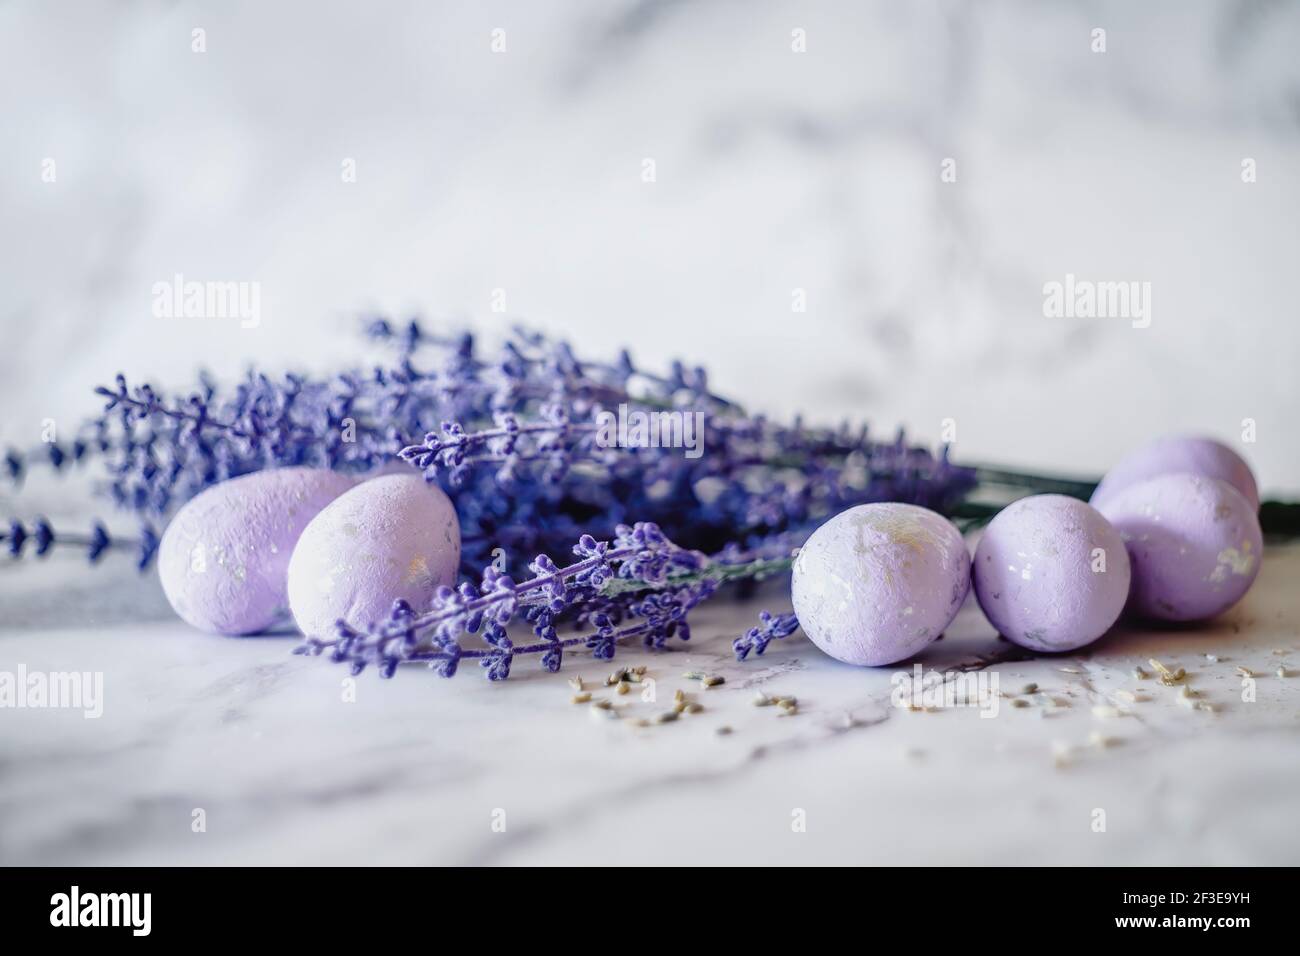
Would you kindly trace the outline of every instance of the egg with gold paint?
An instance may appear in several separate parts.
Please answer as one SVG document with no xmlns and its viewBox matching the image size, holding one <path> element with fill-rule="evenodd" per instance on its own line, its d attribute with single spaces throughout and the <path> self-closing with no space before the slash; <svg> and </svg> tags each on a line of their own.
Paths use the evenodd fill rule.
<svg viewBox="0 0 1300 956">
<path fill-rule="evenodd" d="M 909 658 L 940 636 L 956 615 L 970 587 L 970 559 L 960 532 L 947 518 L 922 507 L 900 503 L 878 503 L 856 506 L 831 518 L 813 533 L 794 560 L 791 597 L 801 628 L 822 651 L 839 660 L 856 665 L 885 665 Z"/>
<path fill-rule="evenodd" d="M 323 509 L 302 533 L 289 565 L 288 580 L 289 603 L 296 623 L 306 636 L 333 637 L 337 620 L 341 620 L 358 629 L 389 619 L 394 600 L 404 599 L 418 610 L 427 608 L 436 589 L 455 584 L 460 560 L 460 531 L 455 509 L 448 497 L 418 474 L 380 476 L 359 485 Z"/>
<path fill-rule="evenodd" d="M 235 635 L 261 632 L 283 617 L 287 610 L 287 571 L 295 545 L 310 521 L 331 501 L 354 486 L 355 479 L 325 469 L 280 468 L 240 476 L 212 486 L 186 503 L 173 517 L 162 536 L 157 557 L 160 579 L 167 599 L 178 615 L 195 628 L 212 633 Z"/>
<path fill-rule="evenodd" d="M 1107 632 L 1123 612 L 1129 593 L 1131 576 L 1129 556 L 1120 533 L 1093 507 L 1075 498 L 1048 494 L 1025 497 L 1004 508 L 988 525 L 975 552 L 972 579 L 977 600 L 991 623 L 1010 641 L 1036 651 L 1063 652 L 1087 645 Z"/>
<path fill-rule="evenodd" d="M 1204 620 L 1220 614 L 1245 596 L 1258 574 L 1263 556 L 1263 539 L 1254 504 L 1227 482 L 1197 474 L 1184 473 L 1164 475 L 1129 487 L 1102 502 L 1098 509 L 1123 536 L 1130 557 L 1133 580 L 1127 609 L 1142 617 L 1175 622 Z"/>
</svg>

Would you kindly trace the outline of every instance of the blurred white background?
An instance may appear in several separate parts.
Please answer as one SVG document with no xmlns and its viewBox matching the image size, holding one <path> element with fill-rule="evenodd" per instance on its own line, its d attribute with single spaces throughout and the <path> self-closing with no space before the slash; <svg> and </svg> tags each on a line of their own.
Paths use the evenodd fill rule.
<svg viewBox="0 0 1300 956">
<path fill-rule="evenodd" d="M 956 419 L 958 458 L 1092 473 L 1149 436 L 1180 429 L 1215 434 L 1242 449 L 1272 492 L 1300 491 L 1295 276 L 1300 254 L 1300 4 L 1260 2 L 1079 3 L 839 2 L 469 2 L 2 3 L 0 15 L 0 444 L 34 445 L 43 418 L 72 422 L 98 407 L 89 389 L 120 370 L 164 384 L 187 384 L 200 364 L 230 375 L 247 365 L 320 367 L 357 352 L 353 315 L 375 309 L 490 327 L 516 317 L 571 337 L 591 356 L 627 345 L 648 365 L 678 356 L 709 366 L 716 387 L 770 412 L 860 418 L 937 442 L 943 418 Z M 174 277 L 260 282 L 263 318 L 255 330 L 230 319 L 158 319 L 151 313 L 153 284 Z M 1066 276 L 1152 283 L 1152 323 L 1043 317 L 1043 285 Z M 1257 421 L 1258 443 L 1240 445 L 1242 419 Z M 505 290 L 508 316 L 491 311 L 494 289 Z M 956 159 L 957 182 L 940 181 L 944 158 Z M 1257 182 L 1242 182 L 1242 159 L 1256 160 Z M 807 312 L 792 312 L 794 289 L 805 290 Z M 1108 49 L 1093 53 L 1092 30 L 1101 27 Z M 792 51 L 794 30 L 806 31 L 806 53 Z M 192 51 L 194 29 L 205 30 L 206 52 Z M 504 30 L 505 53 L 492 52 L 493 30 Z M 656 182 L 643 182 L 644 159 L 654 159 Z"/>
</svg>

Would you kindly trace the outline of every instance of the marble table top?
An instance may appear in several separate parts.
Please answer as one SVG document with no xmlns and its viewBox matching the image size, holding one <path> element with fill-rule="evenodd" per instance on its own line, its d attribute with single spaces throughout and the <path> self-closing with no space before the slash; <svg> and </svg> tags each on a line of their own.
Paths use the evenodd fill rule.
<svg viewBox="0 0 1300 956">
<path fill-rule="evenodd" d="M 612 665 L 573 655 L 558 676 L 521 661 L 509 682 L 491 685 L 472 667 L 450 682 L 415 667 L 386 682 L 368 672 L 349 685 L 340 666 L 290 655 L 291 635 L 238 639 L 201 636 L 170 616 L 154 576 L 135 577 L 123 560 L 87 573 L 71 556 L 4 567 L 0 670 L 102 672 L 102 716 L 87 719 L 79 709 L 0 708 L 0 862 L 8 864 L 1284 864 L 1300 864 L 1300 833 L 1294 822 L 1300 763 L 1300 547 L 1270 548 L 1255 590 L 1223 618 L 1196 630 L 1119 631 L 1077 654 L 1029 659 L 995 636 L 971 602 L 943 638 L 915 661 L 924 667 L 986 676 L 982 706 L 902 708 L 891 701 L 901 668 L 857 669 L 829 660 L 798 633 L 754 661 L 735 662 L 728 643 L 763 607 L 788 608 L 780 591 L 700 609 L 691 643 L 670 652 L 620 651 L 619 666 L 645 665 L 648 681 L 618 696 L 603 685 Z M 614 718 L 570 700 L 576 674 L 616 704 Z M 1193 696 L 1160 682 L 1149 659 L 1184 670 Z M 659 724 L 679 688 L 704 710 Z M 758 692 L 798 697 L 797 714 L 754 704 Z M 706 690 L 682 675 L 693 669 L 723 676 L 726 683 Z"/>
</svg>

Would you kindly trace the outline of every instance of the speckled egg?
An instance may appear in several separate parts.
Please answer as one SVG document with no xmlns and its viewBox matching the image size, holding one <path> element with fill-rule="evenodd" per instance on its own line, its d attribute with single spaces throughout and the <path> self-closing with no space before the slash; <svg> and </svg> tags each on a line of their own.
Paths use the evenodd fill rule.
<svg viewBox="0 0 1300 956">
<path fill-rule="evenodd" d="M 792 599 L 802 629 L 821 650 L 843 662 L 858 665 L 884 665 L 907 659 L 941 635 L 958 611 L 969 588 L 970 560 L 960 533 L 950 521 L 933 511 L 909 504 L 882 503 L 857 506 L 835 516 L 816 530 L 800 550 L 793 567 Z"/>
<path fill-rule="evenodd" d="M 1091 497 L 1091 505 L 1098 507 L 1128 487 L 1157 476 L 1175 473 L 1195 473 L 1227 482 L 1243 495 L 1256 512 L 1259 507 L 1259 495 L 1254 475 L 1244 459 L 1229 447 L 1213 439 L 1187 436 L 1169 436 L 1155 440 L 1133 451 L 1110 469 Z"/>
<path fill-rule="evenodd" d="M 288 594 L 293 617 L 304 634 L 311 636 L 332 636 L 340 618 L 355 627 L 363 627 L 388 619 L 395 599 L 404 599 L 419 610 L 427 607 L 437 587 L 455 584 L 460 558 L 460 529 L 454 507 L 445 494 L 418 474 L 381 476 L 364 482 L 323 509 L 302 533 L 289 565 Z"/>
<path fill-rule="evenodd" d="M 1262 556 L 1262 535 L 1255 507 L 1233 486 L 1222 480 L 1185 473 L 1157 477 L 1130 487 L 1103 502 L 1099 509 L 1122 535 L 1130 555 L 1133 579 L 1128 608 L 1141 616 L 1168 621 L 1190 621 L 1210 618 L 1229 608 L 1244 596 L 1258 573 Z"/>
<path fill-rule="evenodd" d="M 1097 510 L 1077 499 L 1059 495 L 1036 495 L 1016 501 L 1001 511 L 988 526 L 976 550 L 971 577 L 978 602 L 990 622 L 1004 637 L 1031 650 L 1047 652 L 1072 650 L 1096 640 L 1110 628 L 1122 613 L 1129 593 L 1131 575 L 1129 558 L 1121 535 Z"/>
<path fill-rule="evenodd" d="M 182 619 L 199 630 L 223 634 L 249 634 L 267 629 L 287 610 L 286 580 L 290 558 L 301 532 L 320 510 L 355 484 L 352 478 L 322 469 L 284 468 L 258 472 L 228 480 L 204 490 L 179 510 L 162 535 L 157 558 L 160 580 L 171 606 Z"/>
</svg>

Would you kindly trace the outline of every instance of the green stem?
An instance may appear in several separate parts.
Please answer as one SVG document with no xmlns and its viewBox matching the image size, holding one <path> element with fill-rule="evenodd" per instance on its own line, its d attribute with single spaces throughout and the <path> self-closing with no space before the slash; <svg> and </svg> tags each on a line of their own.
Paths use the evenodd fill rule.
<svg viewBox="0 0 1300 956">
<path fill-rule="evenodd" d="M 1054 493 L 1067 495 L 1085 500 L 1089 499 L 1098 484 L 1098 480 L 1032 474 L 976 465 L 975 469 L 977 481 L 982 485 L 989 484 L 1031 490 L 1036 493 Z"/>
<path fill-rule="evenodd" d="M 614 578 L 607 581 L 601 588 L 602 595 L 608 597 L 635 591 L 656 590 L 685 586 L 707 580 L 713 580 L 720 586 L 731 582 L 749 579 L 760 581 L 768 577 L 788 571 L 793 567 L 793 557 L 774 559 L 760 559 L 744 564 L 714 564 L 701 570 L 672 576 L 660 584 L 649 584 L 645 582 Z"/>
</svg>

